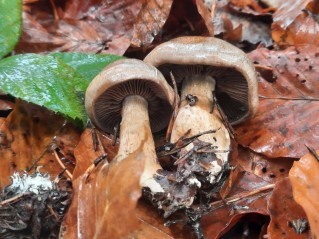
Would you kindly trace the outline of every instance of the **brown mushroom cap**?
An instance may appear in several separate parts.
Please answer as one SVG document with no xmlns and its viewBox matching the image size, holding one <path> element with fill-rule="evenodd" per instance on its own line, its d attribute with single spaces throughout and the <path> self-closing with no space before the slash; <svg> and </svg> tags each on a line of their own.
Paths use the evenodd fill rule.
<svg viewBox="0 0 319 239">
<path fill-rule="evenodd" d="M 256 112 L 258 103 L 257 80 L 255 70 L 253 65 L 244 52 L 232 45 L 222 40 L 211 37 L 185 37 L 180 37 L 161 44 L 152 50 L 146 57 L 144 61 L 158 68 L 168 80 L 168 75 L 171 70 L 177 82 L 182 80 L 188 74 L 208 74 L 213 76 L 216 81 L 216 94 L 218 102 L 227 116 L 230 123 L 235 124 L 240 122 Z"/>
<path fill-rule="evenodd" d="M 151 128 L 155 132 L 159 131 L 167 126 L 173 110 L 174 97 L 174 93 L 172 89 L 166 81 L 162 74 L 154 67 L 149 65 L 142 61 L 131 59 L 121 59 L 109 65 L 92 80 L 86 92 L 85 101 L 85 107 L 90 119 L 96 126 L 106 132 L 112 133 L 116 124 L 121 122 L 121 117 L 122 103 L 126 96 L 133 95 L 138 95 L 144 97 L 148 102 L 148 106 Z"/>
</svg>

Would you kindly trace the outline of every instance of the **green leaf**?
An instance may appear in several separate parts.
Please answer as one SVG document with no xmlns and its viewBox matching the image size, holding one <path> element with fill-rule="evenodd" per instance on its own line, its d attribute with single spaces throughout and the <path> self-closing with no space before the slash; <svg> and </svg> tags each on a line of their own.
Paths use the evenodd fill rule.
<svg viewBox="0 0 319 239">
<path fill-rule="evenodd" d="M 88 82 L 89 83 L 104 67 L 113 62 L 124 57 L 121 56 L 108 54 L 96 54 L 74 53 L 52 53 L 53 56 L 63 61 L 67 64 L 75 69 L 77 73 L 78 73 L 84 77 Z"/>
<path fill-rule="evenodd" d="M 30 102 L 46 107 L 51 110 L 58 112 L 72 119 L 80 119 L 83 123 L 86 122 L 86 116 L 83 103 L 84 99 L 84 93 L 88 84 L 86 80 L 71 67 L 60 60 L 52 56 L 42 56 L 34 54 L 26 54 L 22 55 L 17 55 L 0 60 L 0 89 L 7 93 L 24 100 Z"/>
<path fill-rule="evenodd" d="M 15 46 L 18 41 L 21 31 L 22 25 L 22 0 L 0 0 L 0 58 L 6 55 L 13 50 Z"/>
</svg>

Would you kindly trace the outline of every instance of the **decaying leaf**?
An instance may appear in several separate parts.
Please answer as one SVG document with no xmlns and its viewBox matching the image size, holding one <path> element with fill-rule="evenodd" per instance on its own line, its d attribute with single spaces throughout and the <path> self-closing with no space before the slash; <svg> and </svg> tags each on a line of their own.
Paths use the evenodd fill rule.
<svg viewBox="0 0 319 239">
<path fill-rule="evenodd" d="M 78 129 L 71 124 L 65 122 L 63 118 L 45 109 L 35 105 L 17 100 L 14 110 L 10 114 L 0 126 L 0 166 L 1 170 L 0 185 L 0 189 L 10 183 L 10 176 L 16 171 L 33 170 L 35 166 L 41 166 L 39 170 L 42 172 L 49 172 L 53 178 L 64 170 L 58 162 L 54 152 L 58 155 L 71 172 L 74 166 L 74 160 L 73 151 L 79 139 L 79 134 Z"/>
<path fill-rule="evenodd" d="M 318 13 L 318 6 L 312 6 L 319 4 L 314 1 L 308 1 L 310 0 L 302 1 L 299 0 L 292 3 L 286 1 L 282 1 L 280 6 L 274 15 L 273 19 L 274 21 L 272 25 L 272 36 L 277 44 L 285 46 L 308 44 L 319 45 L 319 24 L 317 15 Z"/>
<path fill-rule="evenodd" d="M 17 52 L 70 51 L 98 53 L 110 53 L 122 55 L 132 43 L 135 47 L 150 44 L 156 35 L 160 33 L 163 26 L 169 14 L 172 3 L 172 0 L 158 1 L 160 0 L 145 1 L 141 0 L 137 1 L 132 0 L 126 1 L 122 0 L 110 1 L 75 1 L 71 0 L 64 4 L 57 2 L 44 2 L 38 1 L 31 3 L 25 3 L 24 12 L 24 22 L 23 33 L 17 48 Z"/>
<path fill-rule="evenodd" d="M 230 9 L 230 5 L 233 6 L 229 1 L 218 1 L 216 7 L 215 14 L 212 21 L 214 24 L 215 35 L 222 34 L 223 39 L 232 42 L 239 42 L 246 41 L 252 44 L 262 43 L 266 46 L 272 45 L 271 33 L 269 25 L 260 20 L 251 20 L 251 15 L 242 15 L 239 10 L 237 13 Z M 248 9 L 249 4 L 245 3 Z"/>
<path fill-rule="evenodd" d="M 290 179 L 293 191 L 293 196 L 295 200 L 304 210 L 306 214 L 309 221 L 310 226 L 311 230 L 312 238 L 319 238 L 319 202 L 318 200 L 319 196 L 319 163 L 315 156 L 310 153 L 302 157 L 299 161 L 295 162 L 289 174 L 289 179 Z M 319 150 L 315 153 L 318 154 Z"/>
<path fill-rule="evenodd" d="M 140 47 L 152 43 L 154 37 L 160 33 L 162 28 L 168 17 L 172 4 L 173 0 L 150 0 L 145 2 L 144 2 L 143 6 L 137 17 L 137 18 L 134 24 L 133 36 L 131 42 L 134 47 Z"/>
<path fill-rule="evenodd" d="M 317 66 L 319 63 L 319 48 L 311 45 L 300 47 L 290 47 L 282 51 L 271 51 L 267 49 L 258 49 L 249 54 L 251 60 L 260 66 L 269 67 L 273 71 L 269 76 L 259 77 L 259 106 L 257 114 L 252 118 L 237 128 L 237 132 L 240 144 L 248 147 L 257 152 L 265 155 L 270 158 L 285 157 L 290 157 L 297 158 L 305 154 L 307 150 L 304 144 L 311 145 L 316 148 L 319 143 L 318 139 L 319 135 L 319 101 L 319 69 Z"/>
<path fill-rule="evenodd" d="M 245 171 L 250 172 L 262 178 L 267 182 L 274 183 L 287 177 L 290 169 L 295 159 L 285 158 L 268 158 L 262 154 L 258 154 L 251 150 L 239 146 L 238 158 L 237 156 L 236 161 Z"/>
<path fill-rule="evenodd" d="M 211 203 L 211 210 L 208 214 L 203 216 L 202 223 L 203 230 L 207 238 L 219 238 L 228 231 L 243 217 L 248 214 L 253 214 L 255 213 L 263 215 L 267 215 L 267 202 L 271 194 L 272 185 L 253 174 L 241 170 L 230 192 L 224 200 Z"/>
<path fill-rule="evenodd" d="M 272 239 L 283 238 L 296 239 L 309 238 L 309 230 L 304 230 L 303 233 L 297 233 L 290 225 L 296 220 L 301 220 L 307 218 L 302 208 L 295 202 L 292 194 L 292 190 L 290 182 L 288 178 L 286 178 L 278 182 L 277 182 L 272 195 L 269 201 L 268 207 L 271 219 L 270 223 L 268 227 L 268 238 Z"/>
</svg>

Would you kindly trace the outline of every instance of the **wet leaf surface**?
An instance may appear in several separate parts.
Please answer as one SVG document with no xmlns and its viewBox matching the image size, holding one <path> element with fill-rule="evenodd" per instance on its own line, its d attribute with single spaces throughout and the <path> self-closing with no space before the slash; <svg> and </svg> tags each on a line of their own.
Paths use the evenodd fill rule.
<svg viewBox="0 0 319 239">
<path fill-rule="evenodd" d="M 202 221 L 203 229 L 207 238 L 218 238 L 227 232 L 231 228 L 244 216 L 248 214 L 256 214 L 266 215 L 268 214 L 267 207 L 267 202 L 271 194 L 272 185 L 253 174 L 241 170 L 230 192 L 224 200 L 226 204 L 223 201 L 211 203 L 212 211 L 208 214 L 203 216 Z M 256 191 L 256 193 L 248 197 L 246 193 Z M 260 190 L 260 189 L 269 187 L 268 190 Z"/>
<path fill-rule="evenodd" d="M 269 206 L 268 206 L 271 219 L 270 223 L 268 227 L 268 238 L 274 239 L 277 238 L 292 238 L 290 239 L 299 238 L 309 238 L 309 230 L 299 234 L 290 226 L 289 227 L 289 222 L 300 219 L 307 218 L 302 208 L 295 202 L 292 194 L 292 190 L 290 182 L 288 177 L 277 183 L 275 187 L 272 195 L 269 201 Z"/>
<path fill-rule="evenodd" d="M 295 1 L 292 5 L 287 2 L 283 2 L 273 16 L 274 22 L 272 25 L 272 36 L 278 45 L 289 45 L 287 46 L 295 45 L 295 46 L 299 45 L 308 44 L 319 45 L 319 23 L 317 17 L 318 11 L 318 3 L 315 1 L 305 1 Z"/>
<path fill-rule="evenodd" d="M 40 166 L 39 170 L 42 172 L 50 172 L 52 179 L 62 171 L 62 169 L 52 152 L 56 149 L 67 167 L 72 170 L 74 166 L 74 160 L 73 151 L 79 139 L 79 130 L 72 125 L 68 123 L 61 117 L 41 107 L 19 101 L 17 101 L 14 109 L 1 125 L 0 132 L 1 132 L 0 145 L 0 165 L 1 171 L 0 184 L 0 188 L 6 186 L 10 181 L 10 176 L 16 171 L 20 172 L 36 166 Z"/>
<path fill-rule="evenodd" d="M 238 157 L 236 159 L 237 163 L 246 171 L 254 174 L 266 181 L 270 183 L 274 183 L 287 177 L 294 161 L 294 159 L 286 158 L 268 158 L 262 154 L 258 154 L 251 150 L 239 147 Z"/>
<path fill-rule="evenodd" d="M 295 162 L 289 174 L 289 178 L 291 182 L 293 192 L 293 196 L 295 200 L 304 210 L 307 216 L 310 226 L 311 230 L 312 238 L 319 238 L 318 216 L 319 204 L 318 200 L 319 196 L 319 163 L 317 159 L 310 153 L 302 157 L 299 161 Z M 319 154 L 318 150 L 316 153 Z"/>
<path fill-rule="evenodd" d="M 284 157 L 289 157 L 298 158 L 305 154 L 307 150 L 304 144 L 318 146 L 319 129 L 318 125 L 319 105 L 318 101 L 319 97 L 319 82 L 317 65 L 319 64 L 319 51 L 318 47 L 308 45 L 300 48 L 291 47 L 281 51 L 272 51 L 265 49 L 258 49 L 249 54 L 251 60 L 262 66 L 270 67 L 272 70 L 272 74 L 270 78 L 259 77 L 259 106 L 257 114 L 252 118 L 237 128 L 240 144 L 250 147 L 254 151 L 271 158 Z"/>
<path fill-rule="evenodd" d="M 235 12 L 229 8 L 230 3 L 227 1 L 218 1 L 216 7 L 215 14 L 213 20 L 214 25 L 215 35 L 222 34 L 222 38 L 233 43 L 247 41 L 252 44 L 262 43 L 266 46 L 272 45 L 271 32 L 268 24 L 265 23 L 261 20 L 256 19 L 253 21 L 247 16 L 243 16 L 240 11 Z M 248 8 L 249 5 L 244 5 Z"/>
</svg>

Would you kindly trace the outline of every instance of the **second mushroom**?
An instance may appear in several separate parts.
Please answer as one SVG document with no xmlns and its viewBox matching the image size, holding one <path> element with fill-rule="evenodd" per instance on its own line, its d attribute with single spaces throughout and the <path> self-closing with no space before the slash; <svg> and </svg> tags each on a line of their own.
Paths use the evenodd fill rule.
<svg viewBox="0 0 319 239">
<path fill-rule="evenodd" d="M 195 141 L 182 148 L 175 163 L 177 167 L 177 180 L 181 181 L 191 175 L 195 175 L 202 185 L 216 185 L 220 180 L 225 170 L 228 166 L 228 159 L 231 148 L 231 138 L 233 133 L 230 125 L 240 123 L 256 111 L 258 102 L 256 72 L 253 65 L 244 52 L 227 42 L 211 37 L 180 37 L 159 45 L 147 55 L 144 61 L 156 67 L 162 72 L 166 79 L 170 79 L 172 74 L 176 80 L 181 96 L 181 100 L 176 118 L 172 129 L 170 141 L 173 143 L 186 136 L 201 135 Z"/>
</svg>

